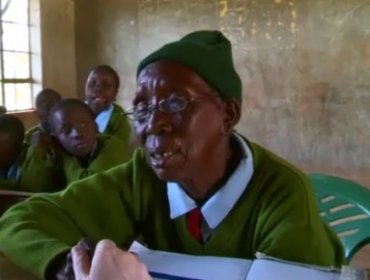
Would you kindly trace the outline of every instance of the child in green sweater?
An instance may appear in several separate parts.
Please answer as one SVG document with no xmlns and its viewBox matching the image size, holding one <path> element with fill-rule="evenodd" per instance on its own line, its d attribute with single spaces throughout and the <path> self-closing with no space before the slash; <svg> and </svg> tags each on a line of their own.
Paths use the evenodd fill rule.
<svg viewBox="0 0 370 280">
<path fill-rule="evenodd" d="M 126 248 L 140 235 L 149 248 L 188 254 L 233 257 L 252 259 L 260 252 L 278 258 L 308 264 L 340 267 L 344 261 L 343 248 L 338 238 L 321 219 L 318 211 L 316 198 L 309 179 L 305 174 L 280 157 L 233 131 L 241 117 L 242 99 L 242 84 L 233 64 L 230 41 L 220 31 L 198 31 L 165 45 L 142 60 L 137 68 L 137 88 L 132 111 L 135 129 L 141 141 L 142 149 L 137 149 L 129 162 L 72 184 L 64 191 L 54 194 L 35 197 L 12 208 L 0 220 L 0 250 L 20 266 L 45 279 L 53 279 L 57 276 L 70 276 L 72 266 L 68 263 L 70 250 L 81 238 L 87 237 L 96 242 L 108 238 L 121 247 Z M 114 259 L 114 253 L 107 252 L 106 257 Z M 89 258 L 87 251 L 82 250 L 84 257 Z"/>
<path fill-rule="evenodd" d="M 41 146 L 37 145 L 32 147 L 25 143 L 23 143 L 25 130 L 21 121 L 13 115 L 0 115 L 0 189 L 4 189 L 34 192 L 44 192 L 60 190 L 64 185 L 55 166 L 56 161 L 53 153 Z"/>
<path fill-rule="evenodd" d="M 125 143 L 129 149 L 131 142 L 131 127 L 128 119 L 123 109 L 118 104 L 114 103 L 117 96 L 120 84 L 119 76 L 113 68 L 107 65 L 99 65 L 91 70 L 88 76 L 85 88 L 85 98 L 86 102 L 93 111 L 95 115 L 95 121 L 97 124 L 99 132 L 108 135 L 114 135 Z"/>
<path fill-rule="evenodd" d="M 26 132 L 25 139 L 25 143 L 37 144 L 41 142 L 46 145 L 51 144 L 50 131 L 49 127 L 48 120 L 49 113 L 52 107 L 62 99 L 60 94 L 54 90 L 49 88 L 45 88 L 38 93 L 35 102 L 35 112 L 39 120 L 39 124 L 31 128 Z"/>
<path fill-rule="evenodd" d="M 131 155 L 126 148 L 125 144 L 113 135 L 98 135 L 97 126 L 94 120 L 94 114 L 90 108 L 82 101 L 75 99 L 65 99 L 56 104 L 51 110 L 49 120 L 51 134 L 55 137 L 61 148 L 57 150 L 58 157 L 62 164 L 67 184 L 105 170 L 127 161 Z"/>
</svg>

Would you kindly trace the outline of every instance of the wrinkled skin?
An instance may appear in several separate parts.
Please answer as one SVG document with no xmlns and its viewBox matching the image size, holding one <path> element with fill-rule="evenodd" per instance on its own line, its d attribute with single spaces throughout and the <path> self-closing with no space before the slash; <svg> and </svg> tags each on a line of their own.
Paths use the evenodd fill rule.
<svg viewBox="0 0 370 280">
<path fill-rule="evenodd" d="M 118 93 L 118 86 L 113 75 L 107 71 L 101 69 L 97 69 L 92 71 L 89 75 L 86 83 L 85 92 L 85 98 L 89 106 L 94 112 L 97 115 L 109 106 L 115 99 Z"/>
<path fill-rule="evenodd" d="M 135 128 L 146 153 L 147 160 L 159 179 L 167 181 L 175 181 L 181 183 L 188 193 L 195 198 L 204 198 L 224 175 L 232 150 L 230 143 L 230 135 L 234 126 L 240 118 L 240 106 L 235 100 L 221 100 L 216 92 L 197 74 L 183 65 L 173 62 L 161 60 L 148 65 L 140 74 L 138 78 L 136 95 L 133 104 L 135 106 L 142 106 L 146 104 L 156 105 L 162 100 L 174 95 L 183 97 L 188 100 L 187 106 L 183 111 L 172 114 L 164 113 L 157 109 L 153 111 L 147 121 L 135 121 Z"/>
<path fill-rule="evenodd" d="M 137 256 L 132 253 L 128 252 L 117 247 L 115 243 L 110 240 L 102 240 L 97 243 L 93 258 L 89 257 L 84 249 L 77 245 L 72 248 L 72 259 L 75 278 L 78 280 L 101 280 L 105 279 L 114 280 L 150 280 L 152 279 L 149 274 L 147 269 Z"/>
</svg>

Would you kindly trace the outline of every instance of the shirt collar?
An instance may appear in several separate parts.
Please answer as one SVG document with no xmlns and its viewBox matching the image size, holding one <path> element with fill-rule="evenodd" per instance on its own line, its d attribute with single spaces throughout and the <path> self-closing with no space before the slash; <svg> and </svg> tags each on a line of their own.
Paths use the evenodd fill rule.
<svg viewBox="0 0 370 280">
<path fill-rule="evenodd" d="M 98 127 L 98 129 L 100 133 L 104 133 L 108 124 L 114 108 L 113 104 L 110 104 L 106 109 L 99 113 L 95 119 L 95 121 Z"/>
<path fill-rule="evenodd" d="M 21 173 L 21 169 L 19 163 L 17 162 L 16 161 L 5 173 L 2 169 L 0 173 L 0 178 L 2 179 L 13 180 L 17 180 L 17 182 L 20 178 Z"/>
<path fill-rule="evenodd" d="M 247 187 L 252 177 L 254 170 L 252 152 L 243 138 L 235 133 L 233 136 L 241 147 L 243 154 L 243 156 L 239 164 L 224 186 L 219 189 L 212 197 L 208 199 L 206 203 L 202 206 L 201 211 L 204 218 L 211 229 L 213 229 L 217 227 L 232 209 Z M 187 213 L 198 206 L 191 197 L 190 198 L 177 182 L 167 182 L 167 192 L 170 208 L 170 216 L 172 220 Z"/>
</svg>

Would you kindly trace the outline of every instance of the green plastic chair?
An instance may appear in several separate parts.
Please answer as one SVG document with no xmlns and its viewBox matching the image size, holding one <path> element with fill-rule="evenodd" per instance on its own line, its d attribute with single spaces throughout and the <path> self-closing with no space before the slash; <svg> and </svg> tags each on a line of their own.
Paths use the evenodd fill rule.
<svg viewBox="0 0 370 280">
<path fill-rule="evenodd" d="M 345 256 L 348 264 L 353 256 L 365 245 L 370 243 L 370 190 L 363 186 L 355 182 L 339 177 L 323 174 L 308 174 L 312 182 L 318 199 L 320 214 L 326 223 L 337 233 L 343 244 L 345 249 Z"/>
</svg>

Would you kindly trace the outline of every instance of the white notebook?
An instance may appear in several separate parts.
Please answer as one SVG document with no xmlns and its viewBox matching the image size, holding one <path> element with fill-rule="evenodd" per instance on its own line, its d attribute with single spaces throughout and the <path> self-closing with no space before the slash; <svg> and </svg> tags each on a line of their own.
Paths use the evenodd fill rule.
<svg viewBox="0 0 370 280">
<path fill-rule="evenodd" d="M 262 254 L 258 254 L 256 260 L 250 260 L 234 258 L 203 256 L 196 256 L 160 251 L 150 250 L 135 241 L 129 249 L 138 255 L 141 260 L 147 267 L 153 279 L 160 280 L 273 280 L 285 280 L 289 279 L 310 280 L 339 280 L 340 276 L 339 272 L 334 271 L 330 268 L 322 268 L 298 264 L 267 257 Z"/>
</svg>

